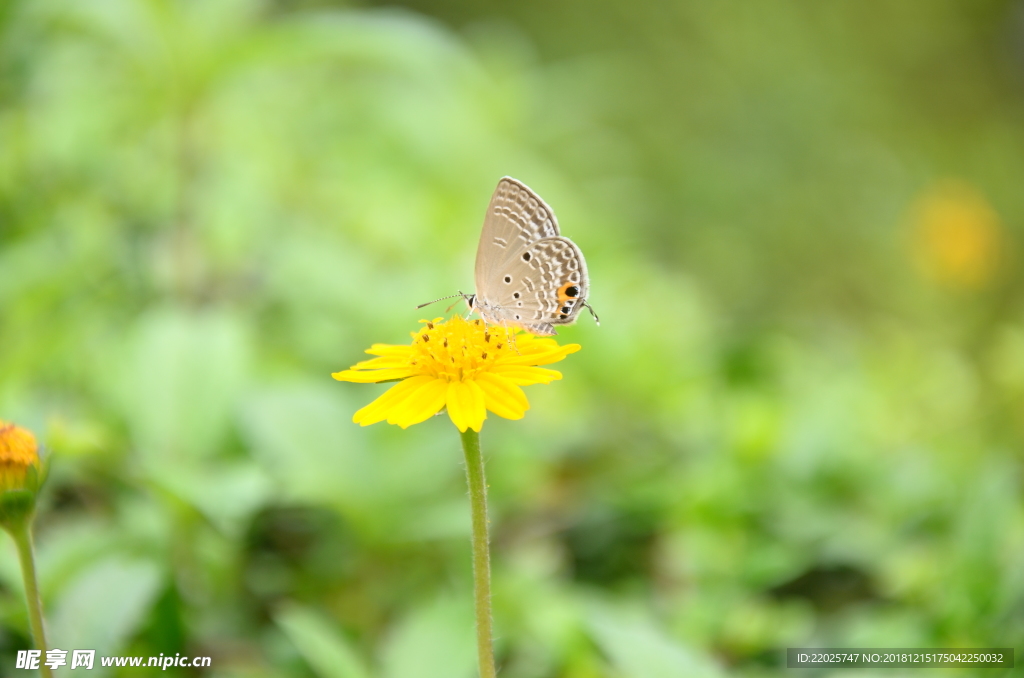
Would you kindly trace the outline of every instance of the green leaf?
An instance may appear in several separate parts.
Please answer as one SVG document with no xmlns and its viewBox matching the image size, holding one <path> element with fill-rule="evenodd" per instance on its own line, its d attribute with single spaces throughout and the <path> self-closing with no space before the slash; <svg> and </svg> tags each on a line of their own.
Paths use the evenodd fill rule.
<svg viewBox="0 0 1024 678">
<path fill-rule="evenodd" d="M 593 639 L 624 678 L 677 678 L 682 675 L 691 678 L 716 678 L 722 675 L 721 671 L 707 658 L 672 639 L 649 618 L 647 614 L 638 610 L 613 608 L 594 604 L 589 612 L 587 622 Z"/>
<path fill-rule="evenodd" d="M 254 456 L 290 497 L 362 505 L 380 491 L 374 482 L 373 462 L 353 438 L 356 428 L 351 422 L 351 411 L 346 410 L 325 376 L 323 385 L 272 390 L 258 393 L 248 399 L 243 409 L 243 433 L 253 449 Z"/>
<path fill-rule="evenodd" d="M 381 652 L 383 678 L 470 678 L 476 674 L 475 626 L 472 614 L 472 604 L 467 600 L 440 599 L 432 603 L 415 608 L 394 627 Z"/>
<path fill-rule="evenodd" d="M 228 432 L 236 398 L 241 391 L 247 369 L 248 345 L 244 327 L 229 316 L 211 312 L 198 314 L 176 309 L 162 309 L 145 316 L 137 328 L 134 361 L 129 361 L 130 370 L 124 394 L 124 404 L 134 441 L 148 464 L 163 465 L 182 460 L 205 458 L 217 450 Z"/>
<path fill-rule="evenodd" d="M 278 609 L 274 616 L 274 620 L 314 671 L 321 678 L 371 678 L 371 674 L 352 646 L 335 627 L 335 625 L 318 613 L 308 608 L 294 604 L 289 604 Z"/>
<path fill-rule="evenodd" d="M 155 599 L 162 579 L 159 567 L 153 562 L 126 559 L 122 556 L 113 556 L 97 563 L 75 580 L 59 596 L 49 621 L 51 647 L 63 649 L 94 649 L 101 655 L 117 654 L 139 628 Z"/>
<path fill-rule="evenodd" d="M 272 483 L 261 469 L 249 460 L 238 462 L 199 465 L 182 464 L 162 469 L 161 473 L 154 481 L 201 511 L 223 534 L 237 536 L 245 529 L 252 514 L 268 500 L 272 491 Z"/>
</svg>

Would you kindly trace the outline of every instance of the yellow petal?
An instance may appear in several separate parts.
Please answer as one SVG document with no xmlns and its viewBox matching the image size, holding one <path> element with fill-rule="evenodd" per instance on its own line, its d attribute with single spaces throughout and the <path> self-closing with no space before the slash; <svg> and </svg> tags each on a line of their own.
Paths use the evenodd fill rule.
<svg viewBox="0 0 1024 678">
<path fill-rule="evenodd" d="M 408 355 L 412 353 L 412 347 L 407 345 L 373 344 L 370 349 L 366 349 L 365 353 L 378 356 L 404 355 Z"/>
<path fill-rule="evenodd" d="M 389 356 L 379 357 L 359 362 L 350 368 L 354 370 L 385 369 L 391 369 L 401 367 L 408 367 L 411 363 L 412 358 L 408 356 L 390 355 Z"/>
<path fill-rule="evenodd" d="M 516 345 L 521 352 L 535 352 L 551 350 L 559 347 L 559 345 L 554 339 L 535 336 L 536 335 L 523 334 L 516 337 Z"/>
<path fill-rule="evenodd" d="M 420 423 L 438 413 L 445 404 L 448 387 L 448 381 L 434 378 L 423 384 L 400 403 L 392 408 L 387 423 L 398 425 L 404 429 L 414 424 Z"/>
<path fill-rule="evenodd" d="M 395 385 L 371 403 L 357 411 L 353 417 L 354 422 L 363 426 L 371 425 L 387 418 L 396 406 L 400 405 L 411 393 L 424 384 L 435 379 L 428 376 L 416 376 L 405 380 Z"/>
<path fill-rule="evenodd" d="M 562 379 L 561 373 L 555 370 L 537 367 L 516 365 L 505 365 L 501 363 L 497 363 L 491 368 L 490 372 L 507 379 L 516 385 L 527 385 L 539 383 L 549 383 L 554 380 Z"/>
<path fill-rule="evenodd" d="M 449 384 L 446 397 L 447 406 L 450 418 L 460 431 L 464 432 L 469 428 L 479 432 L 486 417 L 485 397 L 481 387 L 473 381 L 461 382 L 456 381 Z"/>
<path fill-rule="evenodd" d="M 563 346 L 556 346 L 537 351 L 525 351 L 521 350 L 519 355 L 514 354 L 514 352 L 510 355 L 501 359 L 501 364 L 516 365 L 542 365 L 560 361 L 570 354 L 579 351 L 582 347 L 578 344 L 570 344 Z"/>
<path fill-rule="evenodd" d="M 383 381 L 398 379 L 404 379 L 411 376 L 414 372 L 409 368 L 397 368 L 393 369 L 383 369 L 368 371 L 359 371 L 347 370 L 335 373 L 332 373 L 332 377 L 339 381 L 344 381 L 356 383 L 377 383 Z"/>
<path fill-rule="evenodd" d="M 525 394 L 520 388 L 509 380 L 498 375 L 483 373 L 478 376 L 476 380 L 485 396 L 487 409 L 499 416 L 509 419 L 521 419 L 529 407 L 529 403 Z"/>
</svg>

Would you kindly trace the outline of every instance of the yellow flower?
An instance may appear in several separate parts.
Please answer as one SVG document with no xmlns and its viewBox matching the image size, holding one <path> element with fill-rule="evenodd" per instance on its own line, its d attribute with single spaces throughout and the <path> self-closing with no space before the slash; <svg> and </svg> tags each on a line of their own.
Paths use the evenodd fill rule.
<svg viewBox="0 0 1024 678">
<path fill-rule="evenodd" d="M 920 267 L 928 277 L 945 286 L 958 289 L 977 290 L 987 286 L 999 270 L 1001 249 L 1004 249 L 1002 224 L 996 212 L 984 197 L 969 184 L 956 181 L 945 181 L 934 186 L 922 195 L 914 206 L 913 217 L 915 254 Z"/>
<path fill-rule="evenodd" d="M 26 489 L 28 470 L 33 468 L 38 473 L 40 461 L 38 450 L 38 444 L 33 434 L 27 430 L 10 423 L 0 421 L 0 492 L 15 489 Z"/>
<path fill-rule="evenodd" d="M 421 321 L 426 326 L 411 334 L 413 341 L 409 346 L 376 344 L 365 352 L 378 357 L 358 363 L 350 369 L 332 374 L 336 380 L 360 383 L 374 383 L 399 380 L 397 384 L 371 403 L 354 414 L 353 421 L 363 426 L 386 420 L 403 428 L 424 421 L 446 407 L 451 420 L 463 433 L 469 428 L 479 432 L 489 411 L 508 419 L 521 419 L 530 405 L 520 386 L 561 380 L 561 372 L 537 366 L 556 362 L 582 348 L 577 344 L 559 346 L 555 340 L 509 331 L 499 327 L 488 327 L 480 320 L 468 321 L 457 315 L 448 320 Z"/>
</svg>

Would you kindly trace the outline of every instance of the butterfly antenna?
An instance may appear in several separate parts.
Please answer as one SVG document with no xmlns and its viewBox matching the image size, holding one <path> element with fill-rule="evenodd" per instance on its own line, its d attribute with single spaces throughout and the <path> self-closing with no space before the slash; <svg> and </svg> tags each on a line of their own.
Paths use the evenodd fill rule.
<svg viewBox="0 0 1024 678">
<path fill-rule="evenodd" d="M 432 301 L 421 304 L 415 308 L 420 309 L 443 300 L 449 299 L 457 297 L 461 297 L 465 298 L 465 296 L 461 291 L 455 295 L 451 295 L 444 297 L 436 299 Z"/>
<path fill-rule="evenodd" d="M 597 326 L 600 326 L 600 321 L 598 316 L 588 302 L 584 301 L 583 304 L 594 318 Z"/>
</svg>

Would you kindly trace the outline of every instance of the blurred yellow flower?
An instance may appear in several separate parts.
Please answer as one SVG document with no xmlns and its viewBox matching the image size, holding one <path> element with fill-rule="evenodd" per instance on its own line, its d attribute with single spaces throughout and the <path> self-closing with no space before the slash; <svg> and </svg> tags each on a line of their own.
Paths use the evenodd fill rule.
<svg viewBox="0 0 1024 678">
<path fill-rule="evenodd" d="M 991 281 L 998 269 L 1002 237 L 1002 228 L 998 215 L 981 194 L 968 184 L 957 181 L 947 181 L 938 184 L 919 198 L 913 211 L 914 251 L 920 267 L 928 277 L 941 284 L 959 289 L 981 289 Z"/>
<path fill-rule="evenodd" d="M 468 429 L 480 431 L 488 411 L 508 419 L 521 419 L 530 405 L 520 386 L 561 380 L 561 372 L 537 366 L 556 362 L 581 348 L 578 344 L 558 345 L 555 340 L 515 332 L 512 347 L 508 342 L 511 334 L 499 327 L 487 327 L 480 319 L 468 321 L 456 315 L 449 320 L 421 321 L 425 326 L 411 335 L 413 341 L 409 346 L 376 344 L 365 352 L 378 357 L 358 363 L 350 369 L 332 374 L 336 380 L 360 383 L 401 381 L 354 415 L 353 421 L 363 426 L 386 420 L 403 428 L 424 421 L 446 407 L 451 420 L 463 433 Z"/>
<path fill-rule="evenodd" d="M 40 461 L 38 450 L 38 444 L 33 434 L 27 430 L 10 423 L 0 421 L 0 492 L 15 489 L 26 489 L 28 472 L 30 468 L 38 472 Z"/>
</svg>

